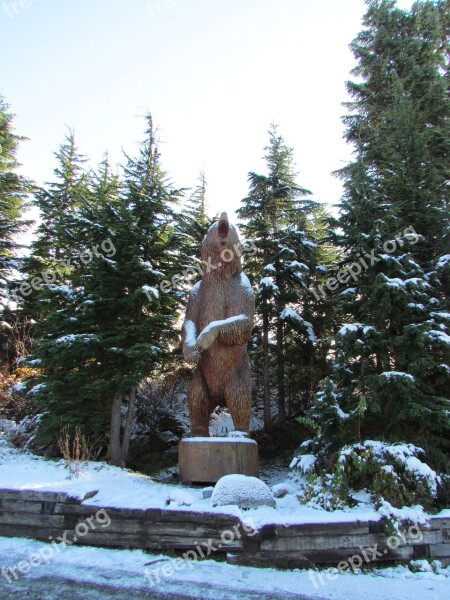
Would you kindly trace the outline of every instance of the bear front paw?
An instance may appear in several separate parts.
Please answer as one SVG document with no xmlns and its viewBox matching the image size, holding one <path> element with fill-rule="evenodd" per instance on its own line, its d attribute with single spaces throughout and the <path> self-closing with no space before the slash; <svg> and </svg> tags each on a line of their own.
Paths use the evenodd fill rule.
<svg viewBox="0 0 450 600">
<path fill-rule="evenodd" d="M 200 334 L 197 339 L 196 347 L 200 352 L 208 349 L 214 342 L 216 340 L 217 334 L 216 330 L 212 328 L 209 329 L 205 328 Z"/>
<path fill-rule="evenodd" d="M 196 365 L 198 362 L 200 358 L 200 352 L 195 348 L 185 348 L 183 352 L 184 357 L 185 361 L 189 363 L 190 364 Z"/>
</svg>

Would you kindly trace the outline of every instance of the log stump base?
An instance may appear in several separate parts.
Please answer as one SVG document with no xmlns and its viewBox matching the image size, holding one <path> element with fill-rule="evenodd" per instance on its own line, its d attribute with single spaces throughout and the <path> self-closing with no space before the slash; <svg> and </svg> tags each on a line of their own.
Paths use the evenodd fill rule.
<svg viewBox="0 0 450 600">
<path fill-rule="evenodd" d="M 244 438 L 202 437 L 194 437 L 181 440 L 178 447 L 179 455 L 179 476 L 181 481 L 186 484 L 215 483 L 224 475 L 235 474 L 241 474 L 258 477 L 259 473 L 258 444 L 253 440 Z"/>
</svg>

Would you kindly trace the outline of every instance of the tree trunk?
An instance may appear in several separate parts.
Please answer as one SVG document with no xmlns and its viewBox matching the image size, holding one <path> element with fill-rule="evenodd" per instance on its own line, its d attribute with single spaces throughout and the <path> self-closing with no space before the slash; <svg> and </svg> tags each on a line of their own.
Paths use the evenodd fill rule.
<svg viewBox="0 0 450 600">
<path fill-rule="evenodd" d="M 278 400 L 278 420 L 283 422 L 286 418 L 285 394 L 285 377 L 284 354 L 284 331 L 283 322 L 278 318 L 276 334 L 276 342 L 277 350 L 276 354 L 277 358 L 277 364 L 276 368 L 277 372 Z M 278 309 L 278 315 L 280 312 Z"/>
<path fill-rule="evenodd" d="M 130 391 L 128 407 L 126 421 L 123 436 L 121 452 L 122 463 L 124 467 L 128 458 L 129 445 L 130 441 L 131 429 L 133 423 L 135 411 L 136 399 L 136 386 L 133 386 Z"/>
<path fill-rule="evenodd" d="M 264 428 L 267 432 L 271 427 L 270 397 L 269 358 L 269 343 L 268 339 L 269 329 L 269 318 L 266 310 L 263 315 L 263 353 L 264 357 L 263 370 L 263 395 L 264 417 Z"/>
<path fill-rule="evenodd" d="M 288 385 L 287 406 L 287 416 L 290 418 L 292 415 L 292 384 L 291 384 L 293 376 L 293 373 L 292 362 L 289 366 L 288 372 L 288 376 L 287 376 L 289 384 Z"/>
<path fill-rule="evenodd" d="M 110 434 L 108 456 L 109 454 L 110 463 L 115 466 L 122 466 L 122 462 L 120 438 L 121 412 L 122 397 L 120 393 L 116 392 L 113 398 L 111 409 Z"/>
<path fill-rule="evenodd" d="M 376 352 L 376 369 L 378 374 L 381 374 L 379 373 L 383 372 L 383 367 L 381 354 L 378 352 Z"/>
<path fill-rule="evenodd" d="M 304 380 L 303 399 L 303 409 L 305 410 L 311 406 L 313 395 L 314 383 L 313 379 L 315 371 L 315 360 L 314 347 L 312 343 L 308 341 L 305 346 L 306 354 L 306 364 L 304 370 L 305 376 Z"/>
</svg>

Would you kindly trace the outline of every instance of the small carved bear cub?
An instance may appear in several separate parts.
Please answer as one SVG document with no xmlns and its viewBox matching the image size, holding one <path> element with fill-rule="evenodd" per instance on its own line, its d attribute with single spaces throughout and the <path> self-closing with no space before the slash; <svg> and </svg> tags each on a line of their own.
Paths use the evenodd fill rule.
<svg viewBox="0 0 450 600">
<path fill-rule="evenodd" d="M 209 436 L 209 425 L 211 414 L 218 405 L 227 405 L 236 430 L 248 433 L 251 410 L 251 372 L 247 346 L 252 331 L 255 306 L 253 290 L 247 277 L 242 271 L 239 237 L 234 226 L 230 224 L 226 213 L 222 213 L 219 220 L 210 227 L 202 243 L 201 256 L 203 267 L 203 278 L 190 291 L 183 329 L 183 353 L 186 361 L 197 366 L 188 391 L 187 399 L 193 436 Z"/>
</svg>

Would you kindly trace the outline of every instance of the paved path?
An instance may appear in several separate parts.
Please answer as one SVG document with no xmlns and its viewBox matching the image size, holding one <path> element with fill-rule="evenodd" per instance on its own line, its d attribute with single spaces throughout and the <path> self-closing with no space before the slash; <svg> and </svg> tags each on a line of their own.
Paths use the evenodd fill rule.
<svg viewBox="0 0 450 600">
<path fill-rule="evenodd" d="M 130 599 L 134 600 L 161 599 L 186 600 L 194 599 L 209 600 L 320 600 L 317 596 L 311 597 L 299 593 L 251 591 L 252 583 L 250 578 L 239 578 L 239 581 L 195 581 L 181 578 L 177 580 L 161 578 L 160 582 L 152 587 L 144 577 L 142 569 L 131 569 L 128 564 L 120 564 L 120 552 L 112 561 L 109 555 L 103 560 L 97 558 L 91 562 L 87 561 L 80 563 L 71 559 L 72 551 L 69 549 L 58 557 L 58 562 L 39 565 L 26 574 L 20 574 L 18 578 L 10 583 L 0 573 L 0 598 L 6 600 L 73 600 L 83 600 Z M 17 547 L 11 544 L 0 546 L 0 567 L 17 565 L 27 557 L 23 544 L 32 544 L 31 551 L 35 551 L 41 543 L 29 540 L 21 540 Z M 201 568 L 200 562 L 196 568 Z"/>
<path fill-rule="evenodd" d="M 105 582 L 81 582 L 60 578 L 56 572 L 53 577 L 45 576 L 30 579 L 25 576 L 19 581 L 12 584 L 0 582 L 0 597 L 6 600 L 58 600 L 62 599 L 67 600 L 84 600 L 129 599 L 138 600 L 157 599 L 190 600 L 194 598 L 204 600 L 212 599 L 217 600 L 312 600 L 312 597 L 298 594 L 284 593 L 267 593 L 243 591 L 237 592 L 233 590 L 226 591 L 223 584 L 190 584 L 165 584 L 160 586 L 158 590 L 143 587 L 139 588 L 131 588 L 127 585 L 123 586 L 116 582 L 112 585 Z M 319 600 L 315 596 L 313 600 Z M 98 573 L 100 579 L 102 574 Z"/>
</svg>

